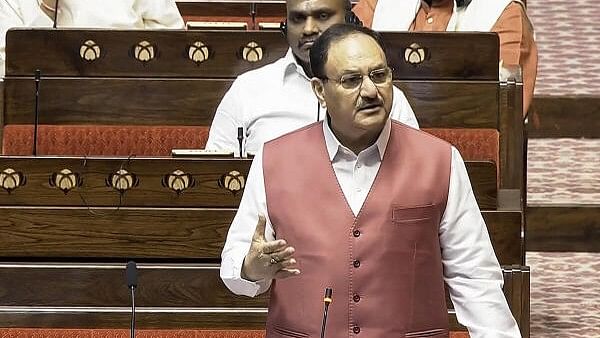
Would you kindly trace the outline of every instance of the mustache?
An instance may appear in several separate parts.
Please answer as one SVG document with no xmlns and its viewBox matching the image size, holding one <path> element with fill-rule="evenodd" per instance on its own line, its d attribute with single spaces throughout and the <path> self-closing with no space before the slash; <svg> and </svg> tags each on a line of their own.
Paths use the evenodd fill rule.
<svg viewBox="0 0 600 338">
<path fill-rule="evenodd" d="M 357 110 L 359 110 L 376 107 L 383 106 L 383 101 L 379 99 L 375 99 L 366 102 L 362 102 L 358 105 Z"/>
</svg>

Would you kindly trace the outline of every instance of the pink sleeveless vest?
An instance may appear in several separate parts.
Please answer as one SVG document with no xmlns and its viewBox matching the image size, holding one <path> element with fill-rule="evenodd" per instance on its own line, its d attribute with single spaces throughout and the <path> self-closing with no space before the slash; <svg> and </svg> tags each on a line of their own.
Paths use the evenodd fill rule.
<svg viewBox="0 0 600 338">
<path fill-rule="evenodd" d="M 358 337 L 377 338 L 424 337 L 448 337 L 448 322 L 438 230 L 445 208 L 448 192 L 451 161 L 451 148 L 449 144 L 421 131 L 393 121 L 389 142 L 377 176 L 359 214 L 355 217 L 345 199 L 329 160 L 320 121 L 265 144 L 263 162 L 267 207 L 277 238 L 286 239 L 295 249 L 301 276 L 274 281 L 271 288 L 266 338 L 296 337 L 319 337 L 322 319 L 324 288 L 333 287 L 333 301 L 330 307 L 326 333 L 327 338 Z"/>
</svg>

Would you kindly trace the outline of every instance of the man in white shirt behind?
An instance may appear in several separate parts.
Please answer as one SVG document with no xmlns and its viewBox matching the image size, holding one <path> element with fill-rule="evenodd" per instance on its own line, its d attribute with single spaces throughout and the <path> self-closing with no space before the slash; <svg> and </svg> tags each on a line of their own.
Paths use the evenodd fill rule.
<svg viewBox="0 0 600 338">
<path fill-rule="evenodd" d="M 313 42 L 331 25 L 353 20 L 350 0 L 287 0 L 286 4 L 287 10 L 287 27 L 286 38 L 290 48 L 285 56 L 273 63 L 239 76 L 225 95 L 217 109 L 210 131 L 206 149 L 233 152 L 239 155 L 238 128 L 244 128 L 244 152 L 255 154 L 264 142 L 324 118 L 325 114 L 312 92 L 310 85 L 311 72 L 309 64 L 309 52 Z M 418 129 L 418 123 L 410 106 L 403 93 L 394 87 L 391 118 Z"/>
<path fill-rule="evenodd" d="M 174 0 L 58 0 L 58 13 L 55 12 L 57 0 L 1 0 L 0 5 L 0 79 L 4 74 L 6 35 L 7 30 L 14 27 L 52 27 L 54 18 L 56 14 L 57 27 L 96 28 L 136 29 L 184 29 L 184 22 Z"/>
<path fill-rule="evenodd" d="M 236 294 L 255 296 L 270 290 L 269 311 L 266 324 L 267 338 L 290 337 L 319 337 L 323 288 L 332 288 L 335 301 L 329 306 L 328 338 L 367 337 L 424 337 L 445 338 L 449 336 L 444 287 L 446 282 L 459 323 L 467 327 L 471 338 L 518 338 L 520 334 L 502 291 L 503 276 L 491 244 L 487 229 L 474 196 L 463 160 L 455 148 L 444 141 L 390 119 L 393 93 L 391 71 L 387 64 L 381 37 L 369 29 L 348 25 L 333 25 L 316 41 L 310 53 L 313 74 L 312 87 L 320 104 L 326 107 L 326 119 L 267 142 L 254 158 L 240 206 L 230 228 L 222 254 L 221 277 L 227 287 Z"/>
</svg>

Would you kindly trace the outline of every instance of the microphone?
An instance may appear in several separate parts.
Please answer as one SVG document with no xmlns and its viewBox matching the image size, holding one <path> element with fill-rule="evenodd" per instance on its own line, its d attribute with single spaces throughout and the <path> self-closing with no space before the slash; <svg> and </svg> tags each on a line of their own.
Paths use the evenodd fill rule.
<svg viewBox="0 0 600 338">
<path fill-rule="evenodd" d="M 41 78 L 41 72 L 38 68 L 34 73 L 35 89 L 35 99 L 34 124 L 33 147 L 33 155 L 37 157 L 37 140 L 38 136 L 39 114 L 39 93 Z"/>
<path fill-rule="evenodd" d="M 53 25 L 53 29 L 56 29 L 57 27 L 57 15 L 59 7 L 59 0 L 56 0 L 54 12 Z"/>
<path fill-rule="evenodd" d="M 328 310 L 329 306 L 332 302 L 332 288 L 327 287 L 325 290 L 324 303 L 324 307 L 323 318 L 320 337 L 323 338 L 325 337 L 326 324 L 328 315 Z"/>
<path fill-rule="evenodd" d="M 137 286 L 137 269 L 135 261 L 128 261 L 126 267 L 126 277 L 127 285 L 130 290 L 132 309 L 130 331 L 130 337 L 133 338 L 135 337 L 135 290 Z"/>
<path fill-rule="evenodd" d="M 243 158 L 243 146 L 244 132 L 243 127 L 238 127 L 237 130 L 237 138 L 239 145 L 239 150 L 240 158 Z"/>
</svg>

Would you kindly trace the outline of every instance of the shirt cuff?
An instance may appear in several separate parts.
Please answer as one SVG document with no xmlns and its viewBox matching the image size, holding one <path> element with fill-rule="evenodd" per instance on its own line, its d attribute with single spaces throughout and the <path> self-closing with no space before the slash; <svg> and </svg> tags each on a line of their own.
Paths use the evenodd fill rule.
<svg viewBox="0 0 600 338">
<path fill-rule="evenodd" d="M 241 277 L 241 271 L 245 255 L 241 255 L 241 259 L 235 259 L 231 257 L 223 259 L 220 271 L 221 278 L 226 286 L 234 293 L 238 295 L 242 295 L 250 297 L 254 297 L 266 291 L 270 287 L 271 281 L 261 280 L 255 282 L 246 280 Z"/>
</svg>

